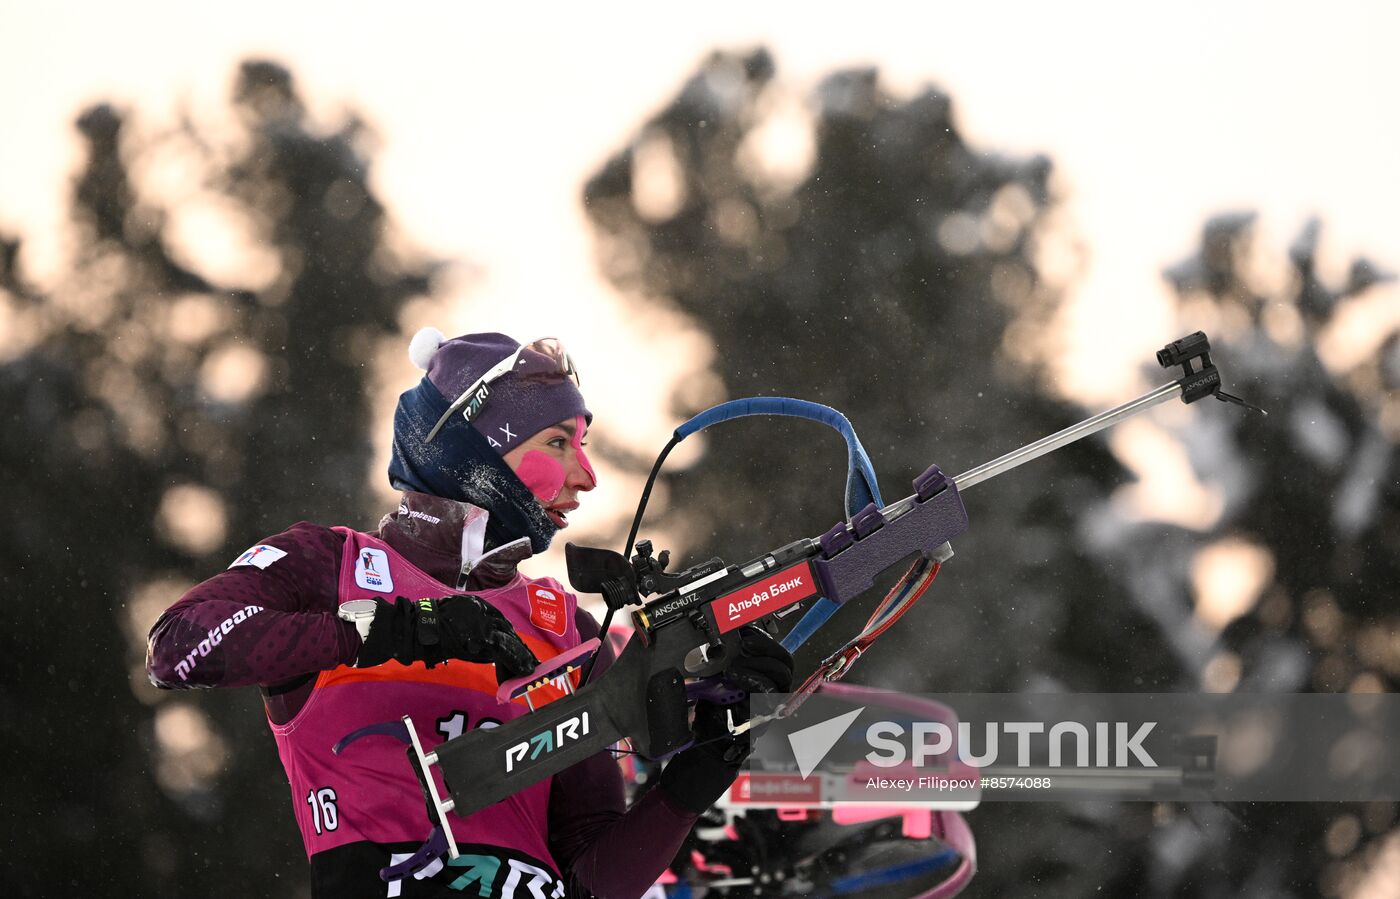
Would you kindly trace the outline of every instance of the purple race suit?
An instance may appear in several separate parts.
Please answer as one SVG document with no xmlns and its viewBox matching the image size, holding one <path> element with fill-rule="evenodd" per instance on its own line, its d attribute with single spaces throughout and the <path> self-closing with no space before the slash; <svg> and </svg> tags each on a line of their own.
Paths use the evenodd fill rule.
<svg viewBox="0 0 1400 899">
<path fill-rule="evenodd" d="M 294 813 L 311 864 L 313 895 L 344 897 L 470 896 L 491 899 L 561 899 L 565 896 L 638 897 L 663 873 L 696 819 L 659 787 L 626 809 L 621 775 L 610 753 L 601 754 L 468 817 L 448 816 L 462 856 L 386 884 L 377 871 L 409 857 L 430 831 L 423 798 L 401 743 L 386 736 L 365 736 L 335 755 L 331 746 L 360 727 L 410 716 L 427 750 L 469 728 L 489 727 L 528 713 L 523 703 L 497 704 L 494 666 L 456 660 L 428 669 L 421 663 L 352 668 L 361 641 L 354 625 L 337 617 L 337 606 L 349 600 L 440 597 L 469 591 L 501 610 L 527 645 L 543 660 L 598 634 L 597 624 L 555 579 L 525 577 L 514 567 L 529 547 L 479 553 L 485 512 L 474 506 L 410 492 L 374 534 L 302 522 L 248 549 L 229 569 L 194 587 L 158 619 L 149 637 L 148 670 L 154 683 L 169 688 L 262 685 L 268 718 L 289 783 Z"/>
</svg>

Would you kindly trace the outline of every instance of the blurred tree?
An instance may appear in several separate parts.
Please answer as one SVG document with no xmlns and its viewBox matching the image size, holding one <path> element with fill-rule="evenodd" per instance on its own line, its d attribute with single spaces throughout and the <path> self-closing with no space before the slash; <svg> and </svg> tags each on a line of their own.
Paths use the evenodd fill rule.
<svg viewBox="0 0 1400 899">
<path fill-rule="evenodd" d="M 0 298 L 33 332 L 33 342 L 0 369 L 0 402 L 13 416 L 0 437 L 0 469 L 23 523 L 0 550 L 0 571 L 14 602 L 0 637 L 0 692 L 7 742 L 26 774 L 7 783 L 7 895 L 287 895 L 306 890 L 305 859 L 288 806 L 285 781 L 254 690 L 211 696 L 157 692 L 141 669 L 146 629 L 165 605 L 260 537 L 303 519 L 350 523 L 372 521 L 365 490 L 371 453 L 367 381 L 376 342 L 395 334 L 400 306 L 429 289 L 430 268 L 389 252 L 384 211 L 369 187 L 365 129 L 355 120 L 330 133 L 311 125 L 286 68 L 254 60 L 239 69 L 233 105 L 240 127 L 233 144 L 217 142 L 191 125 L 164 136 L 134 135 L 125 115 L 108 105 L 93 106 L 77 120 L 86 155 L 72 195 L 76 248 L 70 277 L 47 294 L 27 282 L 18 266 L 18 240 L 5 240 L 0 258 Z M 148 199 L 143 180 L 168 181 L 172 172 L 193 172 L 171 195 Z M 237 248 L 224 265 L 200 257 L 223 237 Z"/>
<path fill-rule="evenodd" d="M 716 53 L 586 186 L 585 197 L 606 274 L 639 302 L 666 303 L 690 316 L 715 344 L 710 371 L 696 374 L 674 402 L 681 416 L 728 397 L 776 393 L 823 402 L 848 413 L 883 476 L 886 502 L 910 493 L 909 480 L 934 461 L 953 475 L 1084 417 L 1084 411 L 1054 398 L 1043 331 L 1061 298 L 1044 268 L 1064 265 L 1069 240 L 1056 225 L 1048 159 L 1006 159 L 970 147 L 959 130 L 949 98 L 932 87 L 907 100 L 889 93 L 873 70 L 842 71 L 824 79 L 809 102 L 810 164 L 793 173 L 793 150 L 773 145 L 792 127 L 772 59 L 762 50 L 746 54 Z M 1102 441 L 1090 439 L 969 492 L 972 526 L 928 599 L 864 663 L 856 678 L 909 690 L 978 691 L 1066 688 L 1121 691 L 1174 688 L 1199 663 L 1198 648 L 1177 646 L 1148 613 L 1124 601 L 1110 566 L 1091 558 L 1082 522 L 1125 477 Z M 738 560 L 797 537 L 822 533 L 839 517 L 844 454 L 838 439 L 809 424 L 770 420 L 711 430 L 700 462 L 668 478 L 673 489 L 668 516 L 689 538 L 686 555 Z M 976 813 L 986 859 L 976 890 L 982 895 L 1082 895 L 1141 869 L 1121 847 L 1150 828 L 1149 809 L 992 805 Z M 868 601 L 837 617 L 831 630 L 849 635 L 869 609 Z M 802 669 L 835 646 L 834 632 L 798 657 Z"/>
<path fill-rule="evenodd" d="M 1252 213 L 1218 215 L 1205 225 L 1197 251 L 1167 272 L 1185 329 L 1208 331 L 1232 388 L 1270 411 L 1265 417 L 1206 402 L 1176 431 L 1201 481 L 1220 495 L 1220 515 L 1205 531 L 1108 519 L 1100 529 L 1102 557 L 1124 573 L 1123 588 L 1144 606 L 1171 605 L 1211 640 L 1211 655 L 1199 673 L 1203 688 L 1216 691 L 1281 692 L 1394 691 L 1400 680 L 1400 609 L 1394 594 L 1400 572 L 1400 337 L 1382 312 L 1396 298 L 1392 276 L 1367 259 L 1357 258 L 1330 284 L 1321 272 L 1319 222 L 1309 222 L 1284 254 L 1262 245 Z M 1162 895 L 1352 896 L 1390 835 L 1392 871 L 1400 840 L 1394 803 L 1379 802 L 1360 807 L 1322 804 L 1256 805 L 1238 810 L 1239 824 L 1211 817 L 1205 822 L 1173 821 L 1153 833 L 1149 877 Z M 1205 559 L 1214 559 L 1237 575 L 1235 595 L 1219 596 L 1211 589 Z"/>
</svg>

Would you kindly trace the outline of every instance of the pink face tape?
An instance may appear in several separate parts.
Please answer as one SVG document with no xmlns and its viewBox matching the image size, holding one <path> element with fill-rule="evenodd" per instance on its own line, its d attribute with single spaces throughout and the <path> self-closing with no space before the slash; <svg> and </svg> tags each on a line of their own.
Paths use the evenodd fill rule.
<svg viewBox="0 0 1400 899">
<path fill-rule="evenodd" d="M 516 475 L 542 504 L 547 506 L 555 500 L 563 488 L 565 477 L 565 470 L 558 460 L 538 450 L 530 450 L 524 454 L 516 470 Z"/>
<path fill-rule="evenodd" d="M 576 426 L 572 441 L 572 445 L 575 450 L 577 459 L 580 465 L 588 475 L 591 482 L 590 490 L 597 485 L 597 477 L 587 457 L 581 444 L 582 438 L 588 425 L 582 416 L 577 416 L 575 420 Z"/>
<path fill-rule="evenodd" d="M 564 487 L 566 476 L 565 468 L 558 460 L 541 451 L 531 450 L 522 457 L 515 473 L 540 502 L 547 506 L 555 501 Z M 587 489 L 592 489 L 598 481 L 581 444 L 586 422 L 581 416 L 576 418 L 576 428 L 571 443 L 578 463 L 587 474 L 591 483 Z"/>
</svg>

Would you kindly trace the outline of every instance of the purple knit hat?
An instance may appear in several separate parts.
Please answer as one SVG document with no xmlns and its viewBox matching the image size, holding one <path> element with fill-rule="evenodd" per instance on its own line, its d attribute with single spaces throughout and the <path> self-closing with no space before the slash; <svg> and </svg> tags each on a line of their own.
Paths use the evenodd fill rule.
<svg viewBox="0 0 1400 899">
<path fill-rule="evenodd" d="M 565 377 L 532 377 L 508 373 L 490 382 L 490 394 L 471 424 L 503 455 L 537 432 L 561 421 L 582 415 L 590 424 L 592 416 L 585 406 L 582 395 L 572 380 Z M 415 335 L 410 344 L 409 354 L 415 365 L 427 372 L 427 378 L 449 403 L 455 400 L 489 370 L 520 348 L 519 342 L 501 333 L 468 334 L 448 340 L 436 328 L 424 328 Z"/>
</svg>

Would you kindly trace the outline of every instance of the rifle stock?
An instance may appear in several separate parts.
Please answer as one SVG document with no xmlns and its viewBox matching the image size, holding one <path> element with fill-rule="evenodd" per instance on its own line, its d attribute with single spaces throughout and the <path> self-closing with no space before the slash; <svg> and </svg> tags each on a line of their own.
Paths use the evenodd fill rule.
<svg viewBox="0 0 1400 899">
<path fill-rule="evenodd" d="M 640 754 L 653 758 L 676 751 L 690 739 L 684 680 L 685 653 L 696 645 L 693 636 L 676 626 L 648 648 L 635 633 L 606 674 L 576 692 L 554 700 L 537 711 L 494 728 L 476 729 L 439 745 L 435 753 L 458 814 L 467 815 L 565 769 L 626 738 Z"/>
<path fill-rule="evenodd" d="M 435 754 L 458 815 L 468 815 L 567 768 L 611 746 L 625 735 L 610 717 L 596 690 L 589 689 L 559 699 L 518 721 L 528 721 L 529 728 L 509 727 L 479 728 L 440 745 Z"/>
</svg>

